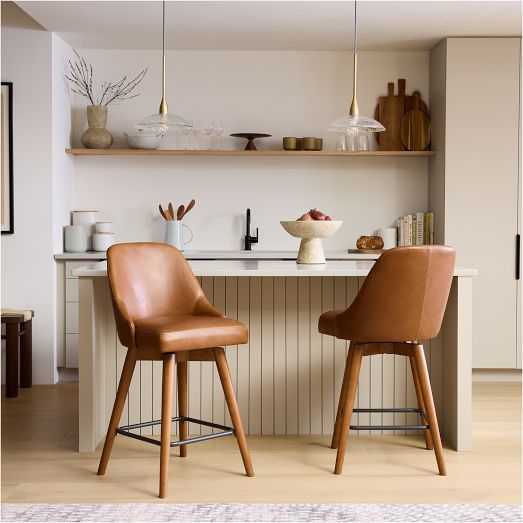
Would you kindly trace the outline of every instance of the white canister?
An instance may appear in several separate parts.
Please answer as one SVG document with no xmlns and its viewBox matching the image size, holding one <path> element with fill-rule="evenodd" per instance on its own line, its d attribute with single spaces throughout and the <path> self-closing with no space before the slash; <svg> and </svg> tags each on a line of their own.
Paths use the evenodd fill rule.
<svg viewBox="0 0 523 523">
<path fill-rule="evenodd" d="M 98 221 L 95 225 L 95 229 L 97 233 L 113 233 L 113 226 L 112 222 L 102 222 Z"/>
<path fill-rule="evenodd" d="M 72 225 L 82 225 L 86 227 L 87 232 L 88 250 L 93 250 L 93 240 L 92 236 L 95 230 L 95 224 L 97 220 L 98 211 L 79 210 L 73 210 L 72 213 Z"/>
<path fill-rule="evenodd" d="M 377 231 L 378 236 L 379 236 L 383 239 L 384 245 L 383 249 L 389 249 L 393 248 L 397 246 L 397 228 L 382 228 Z"/>
<path fill-rule="evenodd" d="M 185 245 L 191 242 L 193 238 L 193 234 L 190 228 L 184 224 L 179 220 L 166 220 L 166 224 L 165 243 L 169 244 L 177 248 L 178 250 L 183 251 Z M 190 235 L 190 239 L 186 241 L 183 234 L 184 227 L 188 231 Z"/>
<path fill-rule="evenodd" d="M 93 245 L 94 251 L 101 252 L 105 252 L 110 246 L 114 244 L 114 233 L 93 233 Z"/>
<path fill-rule="evenodd" d="M 82 225 L 70 225 L 64 227 L 64 252 L 70 252 L 77 253 L 86 252 L 88 245 L 87 236 L 88 238 L 86 227 Z"/>
</svg>

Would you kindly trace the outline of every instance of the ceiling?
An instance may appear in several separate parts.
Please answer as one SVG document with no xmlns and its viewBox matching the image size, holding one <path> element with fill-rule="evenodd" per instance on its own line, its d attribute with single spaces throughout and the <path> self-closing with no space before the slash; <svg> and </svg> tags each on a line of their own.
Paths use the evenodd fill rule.
<svg viewBox="0 0 523 523">
<path fill-rule="evenodd" d="M 216 1 L 168 1 L 166 6 L 167 48 L 185 50 L 343 50 L 352 49 L 353 1 L 310 1 Z M 358 4 L 358 30 L 359 48 L 369 50 L 429 50 L 444 37 L 497 36 L 521 36 L 522 1 L 518 0 L 506 1 L 382 1 L 360 0 Z M 74 48 L 137 49 L 161 49 L 161 1 L 16 1 L 18 5 L 47 30 L 55 32 Z"/>
</svg>

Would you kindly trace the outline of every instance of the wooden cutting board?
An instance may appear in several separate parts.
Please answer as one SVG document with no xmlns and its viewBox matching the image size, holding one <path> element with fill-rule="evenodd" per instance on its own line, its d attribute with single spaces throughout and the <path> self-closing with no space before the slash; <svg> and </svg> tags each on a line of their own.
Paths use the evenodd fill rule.
<svg viewBox="0 0 523 523">
<path fill-rule="evenodd" d="M 401 142 L 400 131 L 401 119 L 404 113 L 403 103 L 403 99 L 394 95 L 394 83 L 388 82 L 388 95 L 379 97 L 377 109 L 377 118 L 387 130 L 375 134 L 379 134 L 379 144 L 381 150 L 398 151 L 404 149 Z"/>
<path fill-rule="evenodd" d="M 348 249 L 348 253 L 350 254 L 354 254 L 358 253 L 359 254 L 381 254 L 386 250 L 384 249 Z"/>
<path fill-rule="evenodd" d="M 374 133 L 377 142 L 381 150 L 404 150 L 405 148 L 401 141 L 401 133 L 400 129 L 401 123 L 401 119 L 406 113 L 414 108 L 412 96 L 406 95 L 406 79 L 398 79 L 398 95 L 394 97 L 397 98 L 397 108 L 400 113 L 392 122 L 388 121 L 389 126 L 385 123 L 382 118 L 389 119 L 388 115 L 382 116 L 380 113 L 380 101 L 387 103 L 384 99 L 388 99 L 390 97 L 380 97 L 375 110 L 374 118 L 383 124 L 387 130 L 380 133 Z M 426 105 L 420 98 L 419 103 L 419 107 L 421 111 L 428 115 L 428 109 Z M 392 83 L 387 84 L 390 96 L 390 85 L 394 87 Z"/>
<path fill-rule="evenodd" d="M 407 150 L 414 151 L 422 151 L 426 149 L 430 142 L 430 122 L 428 116 L 420 108 L 419 99 L 419 92 L 413 93 L 413 109 L 406 113 L 401 120 L 401 142 Z"/>
</svg>

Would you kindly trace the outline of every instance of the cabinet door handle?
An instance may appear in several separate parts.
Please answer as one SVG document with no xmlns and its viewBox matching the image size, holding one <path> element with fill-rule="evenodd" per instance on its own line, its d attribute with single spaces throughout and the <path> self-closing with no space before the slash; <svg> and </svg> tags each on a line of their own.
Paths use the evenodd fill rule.
<svg viewBox="0 0 523 523">
<path fill-rule="evenodd" d="M 520 280 L 521 266 L 521 239 L 520 234 L 516 234 L 516 263 L 515 272 L 516 280 Z"/>
</svg>

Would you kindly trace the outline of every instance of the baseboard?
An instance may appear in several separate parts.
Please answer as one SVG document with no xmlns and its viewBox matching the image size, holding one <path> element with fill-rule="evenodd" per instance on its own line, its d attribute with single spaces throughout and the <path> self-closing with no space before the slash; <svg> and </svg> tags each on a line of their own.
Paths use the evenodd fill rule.
<svg viewBox="0 0 523 523">
<path fill-rule="evenodd" d="M 58 368 L 59 382 L 69 382 L 78 381 L 79 379 L 79 372 L 77 368 L 70 368 L 60 367 L 62 368 Z"/>
<path fill-rule="evenodd" d="M 497 382 L 518 383 L 522 382 L 522 369 L 472 369 L 472 382 Z"/>
</svg>

